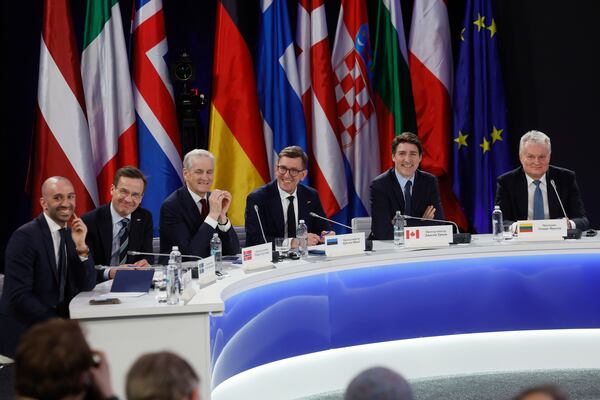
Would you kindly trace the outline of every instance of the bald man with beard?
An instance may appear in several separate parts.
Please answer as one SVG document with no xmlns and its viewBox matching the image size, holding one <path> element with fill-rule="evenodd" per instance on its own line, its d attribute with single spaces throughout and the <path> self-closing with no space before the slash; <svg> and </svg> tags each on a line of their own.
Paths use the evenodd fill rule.
<svg viewBox="0 0 600 400">
<path fill-rule="evenodd" d="M 95 285 L 95 277 L 94 262 L 85 241 L 88 227 L 75 214 L 76 195 L 72 183 L 64 177 L 50 177 L 43 183 L 40 201 L 43 211 L 38 217 L 17 229 L 10 238 L 6 248 L 4 284 L 0 307 L 0 353 L 9 356 L 13 355 L 19 339 L 23 332 L 36 323 L 52 317 L 69 318 L 68 307 L 69 303 L 79 292 L 92 290 Z"/>
</svg>

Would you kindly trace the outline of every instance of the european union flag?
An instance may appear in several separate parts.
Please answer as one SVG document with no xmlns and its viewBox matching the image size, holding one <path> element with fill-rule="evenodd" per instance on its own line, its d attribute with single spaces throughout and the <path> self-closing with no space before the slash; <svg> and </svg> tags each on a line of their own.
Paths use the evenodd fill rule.
<svg viewBox="0 0 600 400">
<path fill-rule="evenodd" d="M 458 61 L 456 70 L 453 100 L 454 123 L 453 128 L 454 191 L 459 198 L 471 224 L 478 233 L 490 232 L 496 177 L 512 168 L 509 148 L 506 110 L 502 76 L 497 47 L 497 29 L 492 10 L 491 0 L 468 0 L 461 34 Z"/>
</svg>

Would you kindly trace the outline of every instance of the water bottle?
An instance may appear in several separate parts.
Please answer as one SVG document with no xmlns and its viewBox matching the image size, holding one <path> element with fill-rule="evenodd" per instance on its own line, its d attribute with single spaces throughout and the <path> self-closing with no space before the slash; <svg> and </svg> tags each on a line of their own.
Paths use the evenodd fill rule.
<svg viewBox="0 0 600 400">
<path fill-rule="evenodd" d="M 221 273 L 222 269 L 222 244 L 220 239 L 218 233 L 214 233 L 212 238 L 210 242 L 211 256 L 214 256 L 215 266 L 215 273 Z"/>
<path fill-rule="evenodd" d="M 305 258 L 308 254 L 308 229 L 306 224 L 304 220 L 299 220 L 299 223 L 297 227 L 296 238 L 298 241 L 298 246 L 299 254 L 301 258 Z"/>
<path fill-rule="evenodd" d="M 492 232 L 494 240 L 500 242 L 504 240 L 504 236 L 503 215 L 499 205 L 495 205 L 494 209 L 492 213 Z"/>
<path fill-rule="evenodd" d="M 175 283 L 178 293 L 181 293 L 182 289 L 181 281 L 182 273 L 181 269 L 182 267 L 182 255 L 177 246 L 173 246 L 169 258 L 169 264 L 172 260 L 175 267 Z"/>
<path fill-rule="evenodd" d="M 396 214 L 393 220 L 394 243 L 394 247 L 400 247 L 404 245 L 404 231 L 405 221 L 401 211 L 396 211 Z"/>
<path fill-rule="evenodd" d="M 167 265 L 166 274 L 166 284 L 167 300 L 167 304 L 171 305 L 175 305 L 179 303 L 179 295 L 177 267 L 174 258 L 170 258 Z"/>
</svg>

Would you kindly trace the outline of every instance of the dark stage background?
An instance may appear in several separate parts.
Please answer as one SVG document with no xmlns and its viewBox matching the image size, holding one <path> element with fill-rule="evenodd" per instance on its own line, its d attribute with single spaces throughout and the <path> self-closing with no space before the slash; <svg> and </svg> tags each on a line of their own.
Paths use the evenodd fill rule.
<svg viewBox="0 0 600 400">
<path fill-rule="evenodd" d="M 511 141 L 515 165 L 518 164 L 518 139 L 526 130 L 537 129 L 549 134 L 553 142 L 552 163 L 576 170 L 589 218 L 593 227 L 599 227 L 600 211 L 597 204 L 600 193 L 596 177 L 597 163 L 599 159 L 596 119 L 600 113 L 600 62 L 597 56 L 600 34 L 596 24 L 600 9 L 599 3 L 589 0 L 570 2 L 539 0 L 495 0 L 495 13 L 507 98 L 509 127 L 506 137 Z M 2 170 L 5 194 L 0 242 L 1 271 L 4 265 L 4 249 L 9 237 L 16 228 L 30 219 L 31 202 L 25 189 L 36 102 L 40 33 L 43 8 L 43 0 L 2 1 L 0 5 L 0 44 L 3 56 L 0 65 L 0 109 L 2 137 Z M 216 7 L 216 0 L 163 0 L 171 58 L 186 49 L 197 65 L 197 75 L 193 86 L 209 96 Z M 465 0 L 448 0 L 453 39 L 457 37 L 462 23 Z M 78 43 L 81 48 L 86 0 L 70 0 Z M 326 1 L 330 39 L 333 43 L 340 0 Z M 125 32 L 129 32 L 132 1 L 121 1 Z M 405 25 L 409 30 L 411 3 L 403 1 Z M 293 26 L 295 22 L 296 1 L 288 1 Z M 208 108 L 199 112 L 203 126 L 208 127 Z"/>
</svg>

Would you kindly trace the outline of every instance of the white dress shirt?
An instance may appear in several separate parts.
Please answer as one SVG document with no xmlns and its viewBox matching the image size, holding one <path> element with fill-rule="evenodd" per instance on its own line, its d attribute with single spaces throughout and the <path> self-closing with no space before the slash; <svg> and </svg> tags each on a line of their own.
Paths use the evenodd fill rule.
<svg viewBox="0 0 600 400">
<path fill-rule="evenodd" d="M 122 227 L 121 221 L 126 217 L 129 221 L 129 225 L 131 222 L 131 214 L 124 217 L 120 216 L 113 207 L 112 201 L 110 207 L 111 216 L 112 220 L 112 242 L 111 255 L 110 266 L 118 266 L 120 261 L 119 258 L 119 254 L 116 254 L 120 246 L 120 240 L 118 236 L 119 232 Z M 108 271 L 105 271 L 105 275 L 107 275 Z"/>
<path fill-rule="evenodd" d="M 44 212 L 43 214 L 49 227 L 53 243 L 53 246 L 55 255 L 55 259 L 57 268 L 59 263 L 59 257 L 60 235 L 59 230 L 64 227 L 59 225 Z M 88 258 L 88 256 L 82 257 L 84 256 L 79 256 L 80 261 L 86 261 Z"/>
<path fill-rule="evenodd" d="M 290 196 L 294 196 L 293 205 L 294 209 L 294 213 L 296 221 L 296 228 L 298 225 L 298 205 L 297 186 L 293 193 L 290 194 L 283 190 L 277 185 L 281 200 L 283 212 L 284 227 L 284 231 L 288 230 L 287 229 L 287 211 L 290 204 L 288 197 Z M 288 237 L 296 237 L 296 232 L 288 233 Z"/>
<path fill-rule="evenodd" d="M 408 181 L 411 181 L 411 187 L 410 191 L 412 197 L 412 193 L 414 186 L 414 182 L 415 176 L 414 174 L 409 178 L 408 179 L 403 176 L 395 169 L 394 170 L 395 174 L 398 181 L 401 187 L 401 190 L 404 197 L 404 190 L 405 186 Z"/>
</svg>

